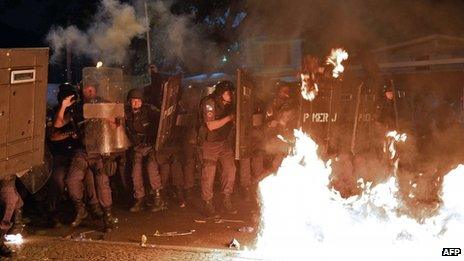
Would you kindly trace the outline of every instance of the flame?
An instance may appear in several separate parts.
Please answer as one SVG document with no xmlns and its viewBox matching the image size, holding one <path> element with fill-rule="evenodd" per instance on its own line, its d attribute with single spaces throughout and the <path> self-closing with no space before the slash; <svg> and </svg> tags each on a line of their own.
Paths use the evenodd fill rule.
<svg viewBox="0 0 464 261">
<path fill-rule="evenodd" d="M 301 74 L 301 94 L 304 99 L 307 100 L 311 101 L 314 100 L 318 92 L 318 86 L 316 82 L 315 81 L 311 81 L 310 75 L 305 73 L 306 74 Z M 312 82 L 312 84 L 309 83 Z M 312 85 L 312 87 L 309 86 Z"/>
<path fill-rule="evenodd" d="M 98 61 L 96 65 L 97 68 L 99 68 L 103 66 L 103 63 L 100 61 Z"/>
<path fill-rule="evenodd" d="M 344 50 L 340 48 L 336 49 L 332 49 L 331 52 L 330 56 L 326 59 L 326 64 L 332 64 L 334 67 L 332 74 L 333 78 L 338 78 L 340 74 L 344 72 L 344 67 L 342 64 L 343 61 L 348 59 L 348 53 Z"/>
<path fill-rule="evenodd" d="M 406 142 L 407 136 L 405 133 L 399 133 L 395 130 L 394 130 L 386 133 L 386 137 L 387 139 L 385 143 L 384 144 L 384 148 L 383 150 L 385 154 L 387 151 L 387 147 L 390 154 L 390 159 L 394 159 L 396 155 L 396 148 L 395 144 L 399 142 Z"/>
<path fill-rule="evenodd" d="M 437 214 L 418 223 L 416 219 L 403 215 L 398 211 L 402 204 L 398 195 L 398 184 L 395 174 L 385 182 L 372 187 L 372 183 L 365 183 L 359 179 L 360 186 L 363 190 L 362 194 L 344 200 L 336 190 L 328 189 L 331 173 L 330 160 L 327 164 L 317 156 L 317 144 L 299 129 L 294 132 L 296 140 L 295 147 L 292 154 L 286 157 L 275 175 L 271 175 L 260 182 L 259 187 L 262 217 L 259 236 L 254 250 L 241 253 L 242 255 L 277 260 L 388 260 L 401 259 L 428 260 L 432 257 L 441 256 L 442 247 L 453 247 L 461 245 L 464 231 L 464 191 L 461 186 L 464 182 L 464 165 L 460 165 L 445 177 L 442 190 L 444 203 Z M 406 141 L 406 134 L 391 133 L 386 135 L 396 141 Z"/>
<path fill-rule="evenodd" d="M 6 244 L 7 243 L 16 245 L 20 245 L 24 243 L 24 240 L 22 235 L 18 233 L 19 234 L 12 235 L 14 234 L 5 235 Z"/>
</svg>

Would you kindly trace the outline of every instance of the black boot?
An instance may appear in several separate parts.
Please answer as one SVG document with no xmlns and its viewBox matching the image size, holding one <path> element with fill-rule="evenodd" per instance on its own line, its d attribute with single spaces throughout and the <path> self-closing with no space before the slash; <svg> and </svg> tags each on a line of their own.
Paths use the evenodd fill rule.
<svg viewBox="0 0 464 261">
<path fill-rule="evenodd" d="M 190 203 L 192 201 L 193 197 L 193 190 L 192 188 L 189 188 L 185 189 L 184 193 L 184 197 L 185 201 Z"/>
<path fill-rule="evenodd" d="M 13 253 L 11 249 L 8 248 L 5 244 L 3 239 L 3 235 L 2 234 L 2 239 L 0 241 L 0 257 L 11 257 Z"/>
<path fill-rule="evenodd" d="M 82 221 L 88 217 L 88 213 L 83 202 L 76 202 L 75 205 L 76 212 L 76 216 L 74 220 L 71 224 L 72 227 L 76 227 L 80 225 Z"/>
<path fill-rule="evenodd" d="M 139 212 L 143 210 L 144 210 L 145 206 L 145 202 L 144 198 L 138 198 L 140 199 L 135 199 L 135 201 L 134 205 L 130 208 L 130 212 Z"/>
<path fill-rule="evenodd" d="M 52 228 L 57 228 L 62 227 L 63 224 L 61 223 L 58 212 L 56 211 L 50 211 L 49 215 L 48 216 L 47 225 Z"/>
<path fill-rule="evenodd" d="M 151 208 L 151 212 L 156 212 L 167 209 L 167 204 L 163 198 L 162 193 L 163 192 L 159 189 L 155 191 L 154 192 L 153 205 Z"/>
<path fill-rule="evenodd" d="M 212 201 L 203 201 L 204 207 L 204 214 L 206 218 L 218 218 L 219 216 L 216 211 Z"/>
<path fill-rule="evenodd" d="M 186 206 L 186 204 L 184 196 L 184 192 L 182 188 L 183 187 L 177 187 L 176 190 L 178 206 L 181 208 L 185 208 Z"/>
<path fill-rule="evenodd" d="M 236 214 L 237 212 L 237 210 L 233 207 L 230 195 L 225 195 L 223 199 L 223 206 L 226 212 L 226 213 L 231 214 Z"/>
<path fill-rule="evenodd" d="M 22 233 L 25 226 L 24 222 L 23 224 L 22 213 L 22 209 L 16 209 L 14 212 L 12 226 L 8 231 L 7 234 L 14 234 L 12 235 L 20 234 Z"/>
<path fill-rule="evenodd" d="M 92 215 L 96 218 L 102 218 L 104 214 L 102 209 L 99 203 L 95 203 L 97 204 L 91 204 L 90 207 L 90 211 Z"/>
<path fill-rule="evenodd" d="M 112 231 L 116 226 L 118 222 L 118 220 L 117 218 L 113 216 L 111 209 L 112 208 L 106 208 L 104 211 L 103 222 L 104 220 L 104 228 L 106 233 L 108 233 Z"/>
</svg>

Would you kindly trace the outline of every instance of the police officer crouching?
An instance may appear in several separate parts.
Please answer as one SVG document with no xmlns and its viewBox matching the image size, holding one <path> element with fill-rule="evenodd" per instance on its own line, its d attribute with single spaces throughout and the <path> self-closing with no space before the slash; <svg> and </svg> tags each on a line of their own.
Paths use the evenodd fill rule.
<svg viewBox="0 0 464 261">
<path fill-rule="evenodd" d="M 238 212 L 232 207 L 231 197 L 234 187 L 236 167 L 235 166 L 233 150 L 229 139 L 233 126 L 234 117 L 232 105 L 233 93 L 233 84 L 228 81 L 223 81 L 216 84 L 214 92 L 203 99 L 200 104 L 200 113 L 201 123 L 199 131 L 199 137 L 202 148 L 202 153 L 201 194 L 202 199 L 204 202 L 206 216 L 211 217 L 217 216 L 213 203 L 213 188 L 217 162 L 220 161 L 222 166 L 221 185 L 223 197 L 222 202 L 227 213 L 232 214 Z"/>
<path fill-rule="evenodd" d="M 145 167 L 147 171 L 149 183 L 149 187 L 153 190 L 154 194 L 150 210 L 154 212 L 167 209 L 167 205 L 162 197 L 161 188 L 162 190 L 161 177 L 159 171 L 159 167 L 154 149 L 154 144 L 157 131 L 157 123 L 159 119 L 159 110 L 154 106 L 143 103 L 143 92 L 139 89 L 130 89 L 127 98 L 130 105 L 126 109 L 126 124 L 127 132 L 133 146 L 132 171 L 132 176 L 134 188 L 134 193 L 135 203 L 130 209 L 131 212 L 139 212 L 145 208 L 145 194 L 146 196 L 142 169 L 144 157 L 146 159 Z"/>
</svg>

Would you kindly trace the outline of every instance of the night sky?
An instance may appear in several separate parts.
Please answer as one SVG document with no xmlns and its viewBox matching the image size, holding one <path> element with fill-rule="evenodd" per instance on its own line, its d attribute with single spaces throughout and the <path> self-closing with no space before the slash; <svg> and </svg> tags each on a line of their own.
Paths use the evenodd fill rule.
<svg viewBox="0 0 464 261">
<path fill-rule="evenodd" d="M 224 25 L 208 28 L 208 34 L 202 35 L 202 39 L 222 45 L 252 37 L 265 35 L 278 39 L 285 39 L 291 37 L 299 37 L 304 39 L 304 53 L 324 54 L 334 46 L 343 46 L 355 51 L 382 46 L 434 34 L 443 34 L 457 36 L 464 36 L 464 20 L 461 16 L 464 12 L 464 0 L 412 0 L 408 1 L 398 0 L 295 0 L 291 1 L 274 0 L 174 0 L 170 11 L 176 15 L 187 15 L 192 23 L 206 28 L 205 18 L 221 16 L 230 7 L 233 12 L 246 12 L 247 16 L 239 27 L 233 30 Z M 0 48 L 11 47 L 30 47 L 47 46 L 45 39 L 47 34 L 53 26 L 64 26 L 73 25 L 82 30 L 88 29 L 100 1 L 90 0 L 0 0 L 0 32 L 2 36 Z M 122 1 L 134 4 L 136 1 Z"/>
</svg>

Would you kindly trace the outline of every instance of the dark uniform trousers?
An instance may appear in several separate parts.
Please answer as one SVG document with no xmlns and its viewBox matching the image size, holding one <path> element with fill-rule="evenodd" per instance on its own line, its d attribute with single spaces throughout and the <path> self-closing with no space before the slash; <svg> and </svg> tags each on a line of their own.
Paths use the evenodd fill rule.
<svg viewBox="0 0 464 261">
<path fill-rule="evenodd" d="M 179 152 L 176 148 L 168 148 L 157 152 L 157 161 L 160 167 L 161 182 L 163 187 L 168 187 L 169 180 L 171 179 L 172 185 L 178 188 L 182 188 L 184 185 L 182 165 L 180 161 Z"/>
<path fill-rule="evenodd" d="M 246 188 L 250 187 L 252 183 L 257 181 L 261 178 L 264 173 L 264 158 L 262 153 L 258 153 L 250 157 L 244 158 L 240 160 L 240 185 L 242 188 Z"/>
<path fill-rule="evenodd" d="M 69 156 L 59 155 L 55 155 L 53 160 L 54 166 L 53 171 L 51 176 L 51 180 L 49 184 L 48 201 L 52 210 L 55 210 L 57 204 L 60 198 L 64 196 L 65 190 L 65 181 L 67 177 L 73 157 Z M 89 204 L 97 204 L 99 203 L 95 187 L 95 184 L 93 174 L 89 169 L 85 175 L 84 181 L 85 185 L 85 191 L 87 198 Z"/>
<path fill-rule="evenodd" d="M 161 179 L 159 171 L 159 166 L 156 159 L 156 154 L 152 146 L 144 144 L 139 144 L 133 148 L 132 176 L 134 188 L 134 198 L 139 199 L 145 197 L 145 191 L 143 175 L 143 162 L 146 157 L 146 170 L 151 189 L 153 190 L 157 190 L 162 188 L 161 183 Z"/>
<path fill-rule="evenodd" d="M 15 177 L 10 179 L 0 180 L 0 194 L 1 200 L 4 206 L 4 212 L 2 220 L 0 224 L 0 230 L 5 233 L 11 226 L 11 219 L 13 215 L 15 210 L 19 209 L 23 206 L 23 202 L 15 187 Z"/>
<path fill-rule="evenodd" d="M 99 155 L 90 155 L 83 151 L 77 151 L 74 156 L 70 167 L 70 171 L 66 180 L 66 183 L 68 187 L 70 198 L 76 203 L 83 201 L 84 191 L 84 180 L 87 179 L 85 188 L 89 194 L 89 203 L 94 204 L 99 202 L 103 208 L 108 208 L 112 206 L 112 202 L 111 189 L 108 175 L 103 170 L 103 158 Z M 93 179 L 95 179 L 95 184 L 92 184 Z M 96 190 L 96 193 L 92 192 Z"/>
<path fill-rule="evenodd" d="M 230 196 L 233 192 L 236 170 L 233 151 L 228 141 L 222 141 L 216 142 L 204 141 L 202 148 L 202 158 L 203 162 L 201 178 L 201 196 L 204 201 L 210 201 L 213 197 L 214 180 L 216 171 L 216 165 L 219 160 L 222 166 L 221 181 L 221 191 L 224 196 Z"/>
<path fill-rule="evenodd" d="M 264 159 L 263 146 L 264 132 L 262 126 L 253 127 L 252 131 L 251 152 L 249 157 L 244 158 L 240 159 L 240 186 L 243 188 L 248 188 L 252 183 L 256 182 L 261 179 L 264 175 Z"/>
<path fill-rule="evenodd" d="M 197 166 L 196 161 L 197 156 L 196 155 L 196 146 L 195 142 L 193 142 L 185 141 L 182 145 L 182 159 L 183 181 L 183 188 L 186 189 L 191 189 L 194 187 L 195 179 L 195 171 Z"/>
</svg>

